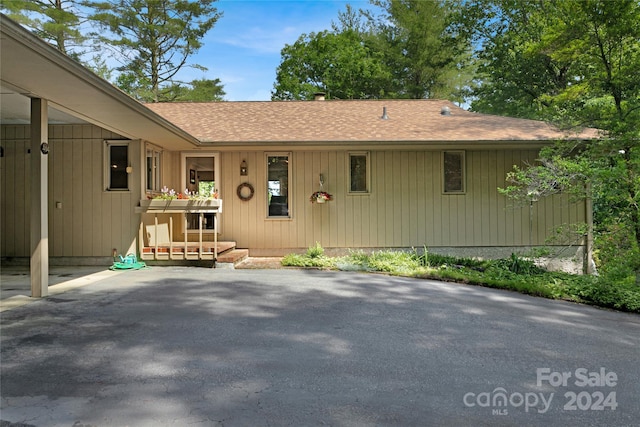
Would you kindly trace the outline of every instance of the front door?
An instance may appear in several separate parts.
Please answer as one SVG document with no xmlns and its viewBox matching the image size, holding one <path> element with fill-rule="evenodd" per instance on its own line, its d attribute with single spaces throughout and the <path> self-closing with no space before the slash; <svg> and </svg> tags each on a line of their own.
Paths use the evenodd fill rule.
<svg viewBox="0 0 640 427">
<path fill-rule="evenodd" d="M 202 152 L 194 153 L 182 153 L 183 183 L 183 188 L 188 190 L 190 194 L 197 194 L 201 196 L 209 196 L 217 192 L 219 196 L 220 181 L 219 154 Z M 186 214 L 186 233 L 197 233 L 199 229 L 199 214 Z M 215 214 L 205 214 L 204 217 L 203 229 L 205 233 L 213 235 Z M 218 233 L 221 231 L 218 226 Z"/>
</svg>

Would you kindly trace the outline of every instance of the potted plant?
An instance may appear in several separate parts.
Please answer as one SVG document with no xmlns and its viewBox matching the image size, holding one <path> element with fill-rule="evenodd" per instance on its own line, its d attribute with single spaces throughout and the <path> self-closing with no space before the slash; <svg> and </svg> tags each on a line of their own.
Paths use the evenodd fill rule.
<svg viewBox="0 0 640 427">
<path fill-rule="evenodd" d="M 311 195 L 310 199 L 311 203 L 324 203 L 333 199 L 333 196 L 327 192 L 323 191 L 316 191 Z"/>
</svg>

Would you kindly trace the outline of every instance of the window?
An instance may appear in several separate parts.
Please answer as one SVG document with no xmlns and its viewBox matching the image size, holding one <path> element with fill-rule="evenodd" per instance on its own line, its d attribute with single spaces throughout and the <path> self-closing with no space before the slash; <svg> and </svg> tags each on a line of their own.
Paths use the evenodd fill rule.
<svg viewBox="0 0 640 427">
<path fill-rule="evenodd" d="M 268 204 L 268 217 L 290 217 L 289 183 L 290 169 L 289 154 L 279 155 L 267 155 L 267 182 Z"/>
<path fill-rule="evenodd" d="M 445 151 L 442 156 L 443 160 L 442 162 L 443 166 L 443 193 L 465 193 L 465 151 Z"/>
<path fill-rule="evenodd" d="M 161 151 L 157 148 L 147 144 L 146 153 L 146 190 L 150 192 L 157 192 L 161 191 Z"/>
<path fill-rule="evenodd" d="M 106 162 L 105 169 L 105 188 L 109 191 L 116 191 L 129 190 L 129 176 L 130 168 L 128 154 L 129 147 L 128 142 L 118 141 L 105 141 L 105 158 Z"/>
<path fill-rule="evenodd" d="M 349 153 L 350 170 L 349 193 L 369 193 L 369 153 Z"/>
</svg>

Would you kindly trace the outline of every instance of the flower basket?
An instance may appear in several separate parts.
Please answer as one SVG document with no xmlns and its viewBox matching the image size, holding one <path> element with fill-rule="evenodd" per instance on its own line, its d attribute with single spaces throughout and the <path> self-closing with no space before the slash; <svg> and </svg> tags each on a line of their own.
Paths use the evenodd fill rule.
<svg viewBox="0 0 640 427">
<path fill-rule="evenodd" d="M 312 194 L 310 198 L 311 203 L 324 203 L 333 199 L 332 195 L 326 192 L 322 191 L 317 191 Z"/>
<path fill-rule="evenodd" d="M 182 212 L 186 213 L 203 212 L 222 212 L 222 200 L 218 198 L 218 192 L 213 192 L 207 196 L 191 193 L 187 189 L 182 193 L 176 193 L 173 189 L 169 190 L 165 185 L 160 195 L 154 197 L 141 200 L 137 212 L 144 213 L 161 211 L 165 213 L 178 213 Z"/>
</svg>

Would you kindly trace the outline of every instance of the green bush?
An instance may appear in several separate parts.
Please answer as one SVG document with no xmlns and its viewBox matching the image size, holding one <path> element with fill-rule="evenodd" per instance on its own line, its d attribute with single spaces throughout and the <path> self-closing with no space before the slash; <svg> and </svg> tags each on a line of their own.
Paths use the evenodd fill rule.
<svg viewBox="0 0 640 427">
<path fill-rule="evenodd" d="M 324 250 L 318 241 L 317 243 L 316 241 L 315 246 L 311 246 L 308 248 L 306 253 L 307 257 L 312 258 L 320 258 L 324 256 Z"/>
<path fill-rule="evenodd" d="M 421 267 L 419 260 L 414 256 L 416 255 L 410 253 L 397 251 L 381 251 L 379 252 L 375 252 L 371 254 L 368 261 L 368 265 L 375 271 L 388 272 L 409 272 L 418 268 Z"/>
<path fill-rule="evenodd" d="M 288 254 L 284 256 L 281 262 L 282 266 L 300 267 L 335 268 L 335 259 L 324 256 L 324 250 L 320 244 L 317 241 L 314 246 L 310 246 L 304 255 L 298 254 Z"/>
<path fill-rule="evenodd" d="M 535 265 L 533 261 L 523 258 L 517 256 L 516 254 L 512 253 L 510 257 L 511 258 L 498 260 L 492 264 L 505 270 L 507 270 L 518 275 L 530 275 L 541 274 L 545 272 L 545 270 Z"/>
<path fill-rule="evenodd" d="M 432 253 L 430 253 L 425 249 L 423 256 L 423 265 L 427 267 L 456 266 L 462 266 L 481 270 L 487 267 L 489 261 L 483 261 L 471 258 L 464 258 L 447 255 L 443 255 Z"/>
</svg>

